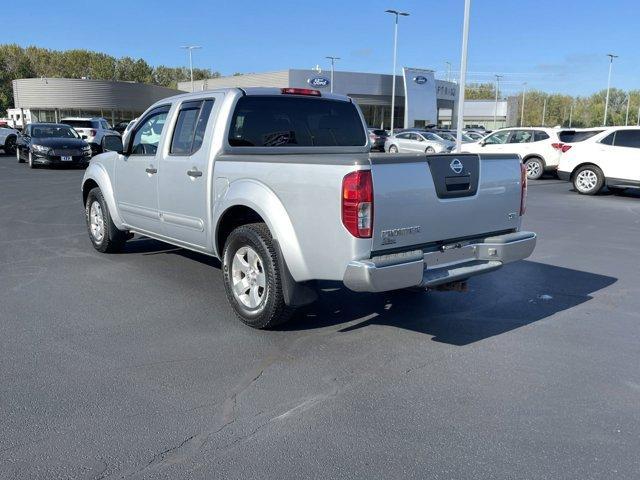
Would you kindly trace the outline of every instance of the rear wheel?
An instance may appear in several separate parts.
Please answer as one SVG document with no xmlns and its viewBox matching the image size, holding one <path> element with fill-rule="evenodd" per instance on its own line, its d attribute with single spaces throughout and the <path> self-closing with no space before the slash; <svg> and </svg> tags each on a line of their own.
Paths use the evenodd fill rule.
<svg viewBox="0 0 640 480">
<path fill-rule="evenodd" d="M 240 320 L 251 327 L 259 329 L 271 328 L 288 320 L 294 309 L 287 306 L 284 300 L 279 254 L 274 245 L 270 231 L 264 223 L 254 223 L 237 227 L 229 236 L 225 244 L 223 255 L 223 270 L 225 290 L 229 302 Z"/>
<path fill-rule="evenodd" d="M 544 166 L 542 160 L 536 157 L 525 160 L 525 165 L 527 178 L 531 180 L 536 180 L 541 178 L 544 172 Z"/>
<path fill-rule="evenodd" d="M 435 149 L 431 146 L 428 146 L 425 151 L 426 154 L 431 154 L 435 153 Z"/>
<path fill-rule="evenodd" d="M 18 163 L 24 163 L 24 161 L 21 156 L 20 149 L 18 148 L 16 148 L 16 156 Z"/>
<path fill-rule="evenodd" d="M 95 249 L 103 253 L 114 253 L 121 250 L 128 237 L 126 232 L 117 229 L 111 218 L 107 204 L 100 189 L 96 187 L 89 192 L 85 206 L 85 214 L 88 232 L 91 241 Z"/>
<path fill-rule="evenodd" d="M 398 149 L 395 145 L 391 145 L 389 148 L 389 153 L 398 153 Z"/>
<path fill-rule="evenodd" d="M 601 190 L 604 184 L 604 176 L 600 168 L 594 165 L 587 165 L 578 169 L 573 176 L 573 184 L 578 193 L 586 195 L 595 195 Z"/>
<path fill-rule="evenodd" d="M 33 159 L 33 155 L 31 151 L 29 151 L 28 156 L 28 162 L 29 168 L 35 168 L 35 165 Z"/>
</svg>

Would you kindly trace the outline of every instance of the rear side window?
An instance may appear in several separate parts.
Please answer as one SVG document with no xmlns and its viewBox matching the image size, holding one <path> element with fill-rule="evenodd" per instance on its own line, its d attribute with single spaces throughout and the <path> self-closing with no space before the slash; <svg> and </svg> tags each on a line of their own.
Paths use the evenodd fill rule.
<svg viewBox="0 0 640 480">
<path fill-rule="evenodd" d="M 182 105 L 179 111 L 178 116 L 173 134 L 170 150 L 170 154 L 175 155 L 191 155 L 200 149 L 202 144 L 207 123 L 213 104 L 213 100 L 187 102 Z"/>
<path fill-rule="evenodd" d="M 614 138 L 615 136 L 615 132 L 610 134 L 600 141 L 600 143 L 608 145 L 613 145 Z"/>
<path fill-rule="evenodd" d="M 615 137 L 614 145 L 617 146 L 635 148 L 640 148 L 640 130 L 617 130 Z"/>
<path fill-rule="evenodd" d="M 532 138 L 532 132 L 530 131 L 519 130 L 513 132 L 509 139 L 507 143 L 527 143 L 531 142 Z"/>
<path fill-rule="evenodd" d="M 550 138 L 548 134 L 546 132 L 542 131 L 534 131 L 534 137 L 533 141 L 536 142 L 548 139 Z"/>
<path fill-rule="evenodd" d="M 356 108 L 351 102 L 331 100 L 318 98 L 292 97 L 282 96 L 245 96 L 239 99 L 232 119 L 228 142 L 232 146 L 267 147 L 308 146 L 365 146 L 368 138 Z"/>
<path fill-rule="evenodd" d="M 581 142 L 590 138 L 602 132 L 604 130 L 582 131 L 578 131 L 570 130 L 568 131 L 563 131 L 559 132 L 558 136 L 560 141 L 564 143 L 572 143 Z"/>
</svg>

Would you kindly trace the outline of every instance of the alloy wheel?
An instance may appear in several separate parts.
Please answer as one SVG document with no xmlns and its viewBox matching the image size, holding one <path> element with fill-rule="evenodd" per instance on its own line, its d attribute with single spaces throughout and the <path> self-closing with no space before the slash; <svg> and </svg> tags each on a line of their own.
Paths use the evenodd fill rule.
<svg viewBox="0 0 640 480">
<path fill-rule="evenodd" d="M 263 261 L 257 252 L 252 248 L 248 246 L 242 246 L 234 255 L 231 267 L 232 291 L 236 300 L 244 306 L 250 309 L 257 309 L 263 302 L 266 297 L 267 289 L 266 278 Z"/>
<path fill-rule="evenodd" d="M 588 192 L 594 189 L 598 182 L 598 178 L 595 172 L 591 170 L 583 170 L 577 175 L 575 184 L 577 189 L 582 192 Z"/>
<path fill-rule="evenodd" d="M 105 228 L 104 225 L 104 218 L 102 210 L 99 201 L 93 201 L 91 205 L 89 215 L 90 219 L 90 227 L 91 233 L 94 239 L 97 243 L 101 243 L 104 237 Z"/>
<path fill-rule="evenodd" d="M 530 161 L 526 163 L 526 172 L 528 177 L 531 178 L 536 178 L 540 175 L 542 167 L 538 161 Z"/>
</svg>

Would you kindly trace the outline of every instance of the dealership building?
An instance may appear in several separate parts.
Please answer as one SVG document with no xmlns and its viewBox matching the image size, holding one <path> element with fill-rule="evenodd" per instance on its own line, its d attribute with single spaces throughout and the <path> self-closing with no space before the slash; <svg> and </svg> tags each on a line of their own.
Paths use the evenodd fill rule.
<svg viewBox="0 0 640 480">
<path fill-rule="evenodd" d="M 15 108 L 8 110 L 9 124 L 20 127 L 29 122 L 54 122 L 66 117 L 105 117 L 112 125 L 137 117 L 152 104 L 161 99 L 191 90 L 191 82 L 181 82 L 176 90 L 148 84 L 102 80 L 55 78 L 31 78 L 13 80 Z M 348 95 L 358 103 L 369 127 L 390 128 L 391 113 L 392 75 L 370 73 L 335 71 L 332 79 L 330 73 L 317 70 L 289 69 L 273 72 L 238 75 L 194 81 L 194 90 L 198 91 L 227 87 L 288 87 L 309 88 Z M 455 126 L 458 95 L 458 84 L 436 78 L 432 70 L 416 68 L 403 68 L 403 74 L 395 77 L 396 88 L 394 127 L 420 127 L 433 124 L 445 127 Z M 493 101 L 466 101 L 464 107 L 464 127 L 482 126 L 492 129 L 515 124 L 506 101 Z"/>
<path fill-rule="evenodd" d="M 56 122 L 65 117 L 105 117 L 113 126 L 119 122 L 135 118 L 145 111 L 150 105 L 161 99 L 181 93 L 180 91 L 153 85 L 130 82 L 84 79 L 50 78 L 30 78 L 13 80 L 13 89 L 15 108 L 8 110 L 9 124 L 21 127 L 30 122 Z"/>
<path fill-rule="evenodd" d="M 371 73 L 334 71 L 332 83 L 330 73 L 317 70 L 290 69 L 273 72 L 246 74 L 195 81 L 193 85 L 194 91 L 198 91 L 226 87 L 243 87 L 312 88 L 325 92 L 331 92 L 348 95 L 358 103 L 369 126 L 379 128 L 389 128 L 391 121 L 392 75 Z M 436 79 L 433 70 L 405 67 L 402 74 L 395 77 L 396 95 L 394 113 L 394 127 L 421 127 L 432 124 L 448 127 L 455 126 L 455 112 L 457 108 L 458 90 L 458 83 Z M 506 101 L 500 101 L 496 112 L 495 102 L 480 101 L 465 102 L 464 114 L 465 126 L 485 126 L 490 129 L 506 125 Z M 184 91 L 191 91 L 191 82 L 180 82 L 177 87 Z M 497 113 L 495 127 L 493 113 Z"/>
</svg>

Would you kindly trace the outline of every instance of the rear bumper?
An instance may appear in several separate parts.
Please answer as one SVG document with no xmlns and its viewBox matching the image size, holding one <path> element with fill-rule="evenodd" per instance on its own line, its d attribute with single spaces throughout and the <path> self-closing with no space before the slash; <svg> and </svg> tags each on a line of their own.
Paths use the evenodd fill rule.
<svg viewBox="0 0 640 480">
<path fill-rule="evenodd" d="M 345 286 L 353 291 L 364 292 L 380 292 L 413 287 L 432 287 L 469 278 L 469 277 L 495 270 L 505 264 L 526 258 L 532 254 L 536 244 L 536 234 L 532 232 L 516 232 L 508 234 L 485 238 L 466 243 L 448 246 L 444 249 L 425 253 L 421 250 L 383 256 L 367 260 L 351 261 L 347 266 L 343 279 Z"/>
</svg>

